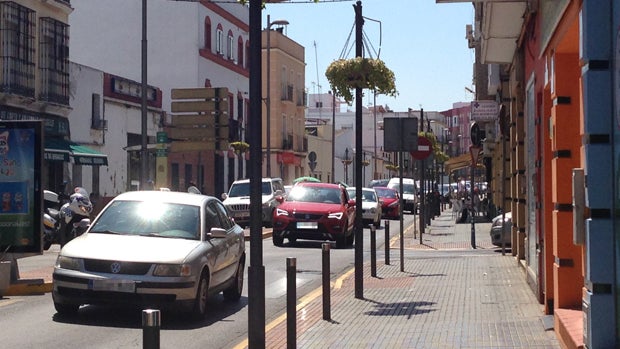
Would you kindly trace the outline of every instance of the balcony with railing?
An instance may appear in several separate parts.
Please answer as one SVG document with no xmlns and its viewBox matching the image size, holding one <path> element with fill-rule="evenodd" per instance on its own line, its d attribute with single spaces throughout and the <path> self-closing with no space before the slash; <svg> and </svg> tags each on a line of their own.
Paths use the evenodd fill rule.
<svg viewBox="0 0 620 349">
<path fill-rule="evenodd" d="M 292 85 L 284 85 L 282 89 L 281 100 L 286 101 L 293 101 L 294 86 Z"/>
<path fill-rule="evenodd" d="M 69 105 L 69 74 L 64 72 L 57 71 L 49 69 L 40 69 L 41 87 L 41 92 L 39 95 L 39 100 L 63 105 Z"/>
<path fill-rule="evenodd" d="M 68 25 L 52 18 L 40 18 L 40 53 L 39 68 L 41 87 L 38 98 L 43 101 L 65 105 L 69 105 L 69 98 L 68 39 Z"/>
<path fill-rule="evenodd" d="M 283 140 L 282 149 L 285 150 L 293 150 L 294 148 L 294 136 L 290 134 L 288 134 Z"/>
<path fill-rule="evenodd" d="M 0 57 L 0 66 L 2 67 L 2 71 L 0 79 L 0 92 L 9 94 L 13 94 L 27 97 L 34 98 L 35 92 L 35 64 L 13 57 Z"/>
<path fill-rule="evenodd" d="M 296 100 L 296 105 L 299 106 L 306 106 L 307 104 L 307 93 L 302 89 L 297 89 Z"/>
</svg>

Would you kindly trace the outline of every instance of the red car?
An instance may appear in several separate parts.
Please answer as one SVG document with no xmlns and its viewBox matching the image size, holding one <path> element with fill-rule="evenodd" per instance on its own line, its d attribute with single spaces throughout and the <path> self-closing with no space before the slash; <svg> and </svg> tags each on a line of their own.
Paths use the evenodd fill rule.
<svg viewBox="0 0 620 349">
<path fill-rule="evenodd" d="M 282 246 L 284 238 L 288 238 L 289 242 L 294 243 L 297 239 L 320 240 L 336 241 L 336 248 L 342 248 L 352 245 L 354 240 L 355 200 L 350 199 L 344 187 L 338 184 L 305 182 L 301 182 L 293 186 L 286 199 L 280 196 L 276 199 L 281 203 L 273 212 L 273 233 L 272 238 L 275 246 Z"/>
<path fill-rule="evenodd" d="M 397 190 L 391 188 L 385 187 L 375 187 L 375 191 L 376 191 L 380 201 L 382 202 L 382 218 L 395 219 L 400 219 L 400 206 L 399 194 Z"/>
</svg>

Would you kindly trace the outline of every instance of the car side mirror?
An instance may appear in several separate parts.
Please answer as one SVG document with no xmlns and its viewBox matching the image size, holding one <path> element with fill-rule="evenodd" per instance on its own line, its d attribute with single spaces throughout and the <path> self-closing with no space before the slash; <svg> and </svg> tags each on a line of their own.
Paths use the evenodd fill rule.
<svg viewBox="0 0 620 349">
<path fill-rule="evenodd" d="M 348 202 L 349 207 L 350 206 L 353 206 L 353 208 L 356 204 L 356 200 L 352 199 L 351 198 Z"/>
<path fill-rule="evenodd" d="M 89 218 L 84 218 L 78 223 L 78 227 L 81 228 L 87 228 L 91 223 L 91 222 Z"/>
<path fill-rule="evenodd" d="M 208 239 L 213 238 L 223 238 L 227 236 L 227 233 L 225 229 L 216 227 L 214 227 L 207 233 L 207 237 Z"/>
<path fill-rule="evenodd" d="M 275 196 L 277 197 L 275 198 L 277 202 L 282 203 L 284 201 L 284 197 L 281 195 L 277 195 L 279 196 Z"/>
<path fill-rule="evenodd" d="M 227 193 L 222 193 L 221 197 L 223 200 L 227 199 L 228 195 Z"/>
</svg>

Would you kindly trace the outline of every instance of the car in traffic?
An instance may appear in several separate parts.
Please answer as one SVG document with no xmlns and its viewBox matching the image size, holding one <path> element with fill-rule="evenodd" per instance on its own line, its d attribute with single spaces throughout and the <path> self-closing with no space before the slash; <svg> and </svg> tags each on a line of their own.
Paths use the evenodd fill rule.
<svg viewBox="0 0 620 349">
<path fill-rule="evenodd" d="M 99 213 L 85 233 L 69 242 L 61 250 L 54 265 L 52 298 L 56 311 L 60 314 L 75 314 L 82 305 L 108 305 L 155 306 L 165 309 L 188 311 L 200 319 L 206 315 L 208 298 L 222 292 L 225 299 L 238 300 L 242 294 L 246 253 L 243 229 L 232 220 L 222 202 L 217 198 L 200 194 L 164 191 L 134 191 L 118 195 Z"/>
<path fill-rule="evenodd" d="M 418 194 L 417 196 L 418 191 L 417 186 L 415 182 L 412 178 L 402 178 L 403 188 L 402 192 L 403 204 L 403 211 L 409 211 L 414 214 L 417 210 Z M 400 178 L 394 177 L 388 183 L 387 187 L 394 189 L 400 193 Z"/>
<path fill-rule="evenodd" d="M 394 189 L 386 187 L 374 187 L 375 190 L 378 196 L 382 206 L 382 218 L 391 219 L 400 219 L 400 197 L 398 192 Z"/>
<path fill-rule="evenodd" d="M 389 179 L 373 179 L 375 180 L 371 180 L 368 186 L 369 188 L 380 187 L 385 187 L 389 183 Z"/>
<path fill-rule="evenodd" d="M 506 212 L 504 215 L 504 220 L 502 220 L 502 216 L 501 214 L 493 218 L 490 233 L 491 239 L 491 243 L 496 246 L 501 247 L 502 245 L 507 246 L 511 246 L 512 217 L 511 212 Z"/>
<path fill-rule="evenodd" d="M 250 179 L 242 179 L 233 182 L 228 192 L 222 194 L 223 203 L 230 211 L 236 223 L 243 227 L 249 224 L 250 218 Z M 262 178 L 261 191 L 262 223 L 264 227 L 271 227 L 272 223 L 273 212 L 279 203 L 275 198 L 280 195 L 285 195 L 286 191 L 281 178 Z"/>
<path fill-rule="evenodd" d="M 336 248 L 344 248 L 353 244 L 354 240 L 353 228 L 355 219 L 355 200 L 350 200 L 344 186 L 338 184 L 307 182 L 301 182 L 293 186 L 286 198 L 280 195 L 277 199 L 281 203 L 275 210 L 273 216 L 273 229 L 272 238 L 274 246 L 282 246 L 285 238 L 291 243 L 295 243 L 299 239 L 336 241 Z"/>
<path fill-rule="evenodd" d="M 362 220 L 364 225 L 373 225 L 377 228 L 380 227 L 382 212 L 381 208 L 381 204 L 377 195 L 376 191 L 372 188 L 362 188 Z M 345 190 L 347 190 L 348 194 L 351 199 L 356 199 L 356 187 L 349 187 Z"/>
</svg>

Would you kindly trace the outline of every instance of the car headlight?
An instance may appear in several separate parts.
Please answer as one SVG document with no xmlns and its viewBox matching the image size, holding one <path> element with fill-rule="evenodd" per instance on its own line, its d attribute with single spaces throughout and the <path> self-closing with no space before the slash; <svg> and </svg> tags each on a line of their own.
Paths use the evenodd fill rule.
<svg viewBox="0 0 620 349">
<path fill-rule="evenodd" d="M 155 266 L 153 274 L 155 276 L 188 276 L 192 275 L 191 270 L 191 266 L 188 264 L 182 264 L 178 265 L 170 264 L 159 264 Z"/>
<path fill-rule="evenodd" d="M 289 216 L 289 215 L 288 211 L 281 209 L 277 208 L 279 209 L 276 209 L 276 215 L 279 216 Z"/>
<path fill-rule="evenodd" d="M 371 208 L 370 212 L 373 214 L 375 214 L 377 210 L 375 209 L 377 208 L 372 207 L 374 208 Z"/>
<path fill-rule="evenodd" d="M 342 219 L 343 213 L 341 212 L 336 212 L 334 213 L 330 213 L 328 216 L 329 219 L 338 219 L 338 220 Z"/>
<path fill-rule="evenodd" d="M 66 269 L 71 270 L 80 270 L 81 268 L 81 259 L 59 255 L 56 260 L 55 267 L 58 268 Z"/>
</svg>

